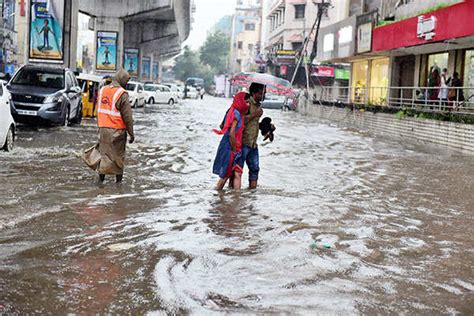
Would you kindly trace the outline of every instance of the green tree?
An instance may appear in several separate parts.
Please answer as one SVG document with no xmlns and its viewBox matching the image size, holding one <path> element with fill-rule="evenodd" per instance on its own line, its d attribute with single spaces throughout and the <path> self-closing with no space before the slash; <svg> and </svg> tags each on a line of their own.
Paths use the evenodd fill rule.
<svg viewBox="0 0 474 316">
<path fill-rule="evenodd" d="M 205 43 L 204 43 L 199 52 L 200 60 L 202 63 L 211 67 L 215 74 L 222 74 L 227 72 L 227 63 L 229 56 L 230 42 L 230 38 L 221 32 L 216 32 L 207 36 Z"/>
<path fill-rule="evenodd" d="M 199 60 L 199 55 L 188 46 L 185 46 L 182 54 L 177 57 L 175 61 L 175 65 L 173 68 L 176 78 L 184 82 L 188 77 L 194 77 L 198 76 L 198 71 L 202 66 Z"/>
</svg>

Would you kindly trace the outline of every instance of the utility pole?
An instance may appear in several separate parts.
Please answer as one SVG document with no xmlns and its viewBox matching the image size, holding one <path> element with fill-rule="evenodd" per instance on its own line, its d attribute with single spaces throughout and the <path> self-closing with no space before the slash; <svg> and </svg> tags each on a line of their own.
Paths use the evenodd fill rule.
<svg viewBox="0 0 474 316">
<path fill-rule="evenodd" d="M 327 11 L 330 6 L 330 0 L 313 0 L 313 3 L 317 5 L 318 11 L 317 17 L 312 26 L 307 38 L 305 39 L 303 47 L 300 55 L 291 81 L 291 85 L 293 85 L 295 79 L 299 68 L 306 54 L 310 39 L 315 29 L 316 30 L 314 39 L 313 46 L 308 63 L 312 63 L 317 53 L 317 45 L 318 35 L 322 18 L 323 13 Z M 309 77 L 307 73 L 307 86 L 309 86 Z M 308 67 L 305 67 L 306 73 Z"/>
</svg>

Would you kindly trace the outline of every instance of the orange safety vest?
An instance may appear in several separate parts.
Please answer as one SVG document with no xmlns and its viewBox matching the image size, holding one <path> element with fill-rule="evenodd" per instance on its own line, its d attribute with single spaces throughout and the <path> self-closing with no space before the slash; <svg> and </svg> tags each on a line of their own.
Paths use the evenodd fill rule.
<svg viewBox="0 0 474 316">
<path fill-rule="evenodd" d="M 101 127 L 119 129 L 126 129 L 126 126 L 123 120 L 120 112 L 117 108 L 116 105 L 121 96 L 127 92 L 122 88 L 109 85 L 104 87 L 99 91 L 98 106 L 98 126 Z"/>
</svg>

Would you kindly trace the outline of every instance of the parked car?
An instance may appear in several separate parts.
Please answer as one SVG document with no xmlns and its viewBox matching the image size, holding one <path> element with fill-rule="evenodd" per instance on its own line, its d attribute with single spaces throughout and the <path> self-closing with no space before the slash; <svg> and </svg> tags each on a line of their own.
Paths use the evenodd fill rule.
<svg viewBox="0 0 474 316">
<path fill-rule="evenodd" d="M 189 86 L 187 88 L 187 98 L 193 99 L 197 99 L 199 96 L 199 92 L 196 88 Z"/>
<path fill-rule="evenodd" d="M 180 95 L 180 87 L 176 84 L 168 83 L 166 83 L 162 85 L 169 87 L 171 91 L 175 96 L 177 98 L 181 98 Z"/>
<path fill-rule="evenodd" d="M 146 96 L 144 89 L 143 84 L 139 83 L 140 82 L 129 81 L 126 86 L 126 90 L 128 91 L 129 97 L 129 101 L 131 105 L 134 108 L 141 107 L 145 106 Z"/>
<path fill-rule="evenodd" d="M 6 82 L 0 80 L 0 148 L 6 151 L 12 151 L 15 139 L 16 126 L 13 118 L 11 112 L 11 96 L 10 92 L 6 89 Z"/>
<path fill-rule="evenodd" d="M 144 88 L 147 95 L 146 99 L 148 104 L 161 103 L 167 103 L 171 105 L 178 102 L 178 98 L 176 93 L 172 92 L 170 88 L 164 85 L 146 84 Z"/>
<path fill-rule="evenodd" d="M 81 89 L 73 72 L 67 68 L 39 65 L 25 65 L 18 70 L 7 86 L 11 94 L 13 103 L 12 113 L 14 118 L 17 122 L 32 123 L 40 123 L 42 122 L 55 124 L 66 125 L 73 123 L 79 124 L 82 119 L 82 106 Z"/>
<path fill-rule="evenodd" d="M 262 108 L 273 109 L 291 110 L 295 110 L 296 107 L 294 99 L 289 97 L 283 96 L 278 95 L 266 94 L 264 99 L 262 103 Z"/>
</svg>

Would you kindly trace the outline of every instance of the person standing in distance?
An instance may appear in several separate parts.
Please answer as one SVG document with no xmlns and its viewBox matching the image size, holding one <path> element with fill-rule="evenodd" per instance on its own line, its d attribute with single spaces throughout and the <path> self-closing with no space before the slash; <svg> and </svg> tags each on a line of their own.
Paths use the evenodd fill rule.
<svg viewBox="0 0 474 316">
<path fill-rule="evenodd" d="M 263 99 L 265 89 L 264 85 L 257 83 L 252 83 L 249 88 L 250 100 L 250 107 L 248 113 L 245 117 L 245 127 L 243 132 L 242 145 L 242 158 L 248 166 L 249 172 L 249 189 L 255 189 L 257 186 L 259 171 L 259 153 L 257 144 L 257 140 L 259 132 L 259 120 L 263 113 L 261 106 L 261 102 Z"/>
</svg>

